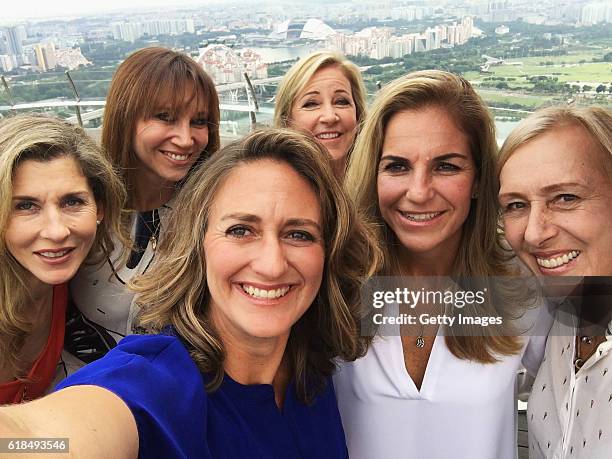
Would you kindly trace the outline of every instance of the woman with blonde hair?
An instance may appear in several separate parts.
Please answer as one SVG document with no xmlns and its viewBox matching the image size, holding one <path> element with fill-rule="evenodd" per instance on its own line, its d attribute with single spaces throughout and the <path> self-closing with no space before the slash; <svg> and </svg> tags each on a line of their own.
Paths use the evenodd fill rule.
<svg viewBox="0 0 612 459">
<path fill-rule="evenodd" d="M 359 69 L 352 63 L 339 53 L 325 50 L 315 52 L 299 60 L 286 74 L 277 90 L 274 118 L 274 126 L 279 127 L 290 127 L 308 131 L 324 145 L 334 161 L 334 167 L 337 175 L 343 177 L 347 159 L 351 152 L 354 140 L 360 125 L 366 114 L 366 93 Z"/>
<path fill-rule="evenodd" d="M 506 140 L 500 152 L 499 170 L 500 184 L 499 197 L 505 236 L 520 260 L 541 279 L 546 290 L 551 279 L 557 295 L 561 279 L 565 282 L 564 291 L 571 294 L 557 308 L 554 322 L 546 344 L 546 357 L 539 371 L 529 399 L 527 417 L 529 429 L 529 456 L 535 458 L 582 457 L 592 459 L 609 457 L 612 445 L 609 429 L 612 416 L 612 381 L 608 375 L 612 362 L 612 281 L 612 206 L 612 113 L 604 108 L 551 107 L 536 112 L 519 124 Z M 567 279 L 559 276 L 574 276 Z"/>
<path fill-rule="evenodd" d="M 85 457 L 198 458 L 347 458 L 346 446 L 331 378 L 336 358 L 352 360 L 364 354 L 368 339 L 358 335 L 361 283 L 376 268 L 380 256 L 375 242 L 336 179 L 324 149 L 308 135 L 279 129 L 257 132 L 224 148 L 186 181 L 171 218 L 172 237 L 163 239 L 158 260 L 148 273 L 134 281 L 138 303 L 143 306 L 141 321 L 161 334 L 129 336 L 107 355 L 64 381 L 59 392 L 33 403 L 0 411 L 0 431 L 15 436 L 69 436 L 71 453 Z"/>
<path fill-rule="evenodd" d="M 218 97 L 212 80 L 192 58 L 180 52 L 158 47 L 140 49 L 132 54 L 119 66 L 112 80 L 108 94 L 102 131 L 102 145 L 108 158 L 119 171 L 127 192 L 125 226 L 134 241 L 129 257 L 122 259 L 115 253 L 109 253 L 102 264 L 82 269 L 69 287 L 75 302 L 82 314 L 78 328 L 83 335 L 81 342 L 81 358 L 91 361 L 103 355 L 122 337 L 133 332 L 133 319 L 136 313 L 133 296 L 124 286 L 131 278 L 146 271 L 152 265 L 158 243 L 167 229 L 168 216 L 175 204 L 174 197 L 184 180 L 210 155 L 220 147 Z M 100 328 L 109 332 L 113 339 L 100 339 Z"/>
<path fill-rule="evenodd" d="M 67 283 L 84 261 L 94 262 L 114 248 L 114 241 L 121 240 L 119 218 L 125 195 L 121 182 L 109 162 L 105 160 L 100 150 L 81 128 L 54 118 L 31 115 L 17 115 L 0 121 L 0 187 L 3 198 L 0 207 L 0 404 L 15 403 L 40 397 L 53 386 L 54 378 L 66 376 L 66 360 L 73 360 L 62 354 L 68 301 Z"/>
<path fill-rule="evenodd" d="M 395 276 L 391 281 L 417 291 L 438 285 L 431 278 L 503 276 L 511 274 L 507 258 L 498 242 L 495 167 L 496 142 L 493 120 L 485 104 L 466 80 L 450 73 L 433 70 L 411 73 L 390 83 L 380 91 L 359 134 L 349 164 L 345 181 L 349 194 L 369 219 L 378 225 L 386 263 L 378 275 Z M 528 340 L 511 336 L 512 327 L 506 322 L 513 309 L 497 303 L 492 311 L 501 322 L 490 326 L 468 328 L 466 333 L 458 333 L 445 318 L 471 316 L 478 319 L 492 314 L 477 304 L 464 306 L 416 301 L 407 312 L 415 321 L 387 330 L 391 336 L 376 336 L 365 358 L 342 366 L 335 380 L 350 455 L 354 458 L 390 457 L 469 458 L 515 458 L 517 452 L 515 382 Z M 536 371 L 539 359 L 535 346 L 524 361 L 531 371 Z"/>
</svg>

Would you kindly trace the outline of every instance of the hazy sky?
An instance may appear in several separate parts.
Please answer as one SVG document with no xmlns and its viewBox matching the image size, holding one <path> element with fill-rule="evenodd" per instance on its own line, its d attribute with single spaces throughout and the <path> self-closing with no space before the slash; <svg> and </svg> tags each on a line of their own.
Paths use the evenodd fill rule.
<svg viewBox="0 0 612 459">
<path fill-rule="evenodd" d="M 164 7 L 168 8 L 174 6 L 205 4 L 218 3 L 210 0 L 173 0 L 169 2 L 168 0 L 105 0 L 99 1 L 81 0 L 5 0 L 0 7 L 0 21 L 30 18 L 51 17 L 66 17 L 75 16 L 92 13 L 98 13 L 109 12 L 121 9 L 134 8 L 138 8 L 149 9 L 157 7 Z"/>
</svg>

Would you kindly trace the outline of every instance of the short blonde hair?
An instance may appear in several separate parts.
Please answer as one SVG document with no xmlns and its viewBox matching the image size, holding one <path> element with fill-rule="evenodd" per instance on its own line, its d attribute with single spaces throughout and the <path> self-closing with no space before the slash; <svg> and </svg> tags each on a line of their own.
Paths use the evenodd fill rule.
<svg viewBox="0 0 612 459">
<path fill-rule="evenodd" d="M 215 195 L 231 172 L 241 165 L 268 159 L 287 164 L 311 185 L 320 202 L 325 259 L 322 284 L 313 304 L 292 328 L 286 351 L 293 370 L 299 396 L 304 400 L 310 399 L 308 387 L 319 386 L 334 369 L 334 357 L 353 360 L 365 353 L 369 338 L 359 337 L 360 289 L 362 282 L 378 268 L 381 258 L 376 239 L 361 220 L 333 173 L 329 156 L 318 142 L 306 134 L 287 129 L 269 129 L 256 132 L 223 148 L 192 175 L 182 189 L 168 226 L 177 230 L 161 241 L 157 262 L 145 275 L 135 280 L 132 287 L 138 294 L 135 301 L 142 307 L 141 324 L 156 331 L 170 324 L 192 349 L 191 355 L 202 371 L 212 375 L 211 391 L 218 387 L 223 377 L 224 347 L 208 319 L 210 295 L 207 284 L 203 242 Z"/>
<path fill-rule="evenodd" d="M 349 81 L 356 110 L 357 128 L 358 130 L 366 114 L 366 90 L 358 67 L 341 54 L 333 51 L 324 50 L 314 52 L 298 61 L 285 75 L 277 91 L 273 122 L 275 127 L 291 127 L 291 111 L 298 95 L 306 86 L 311 78 L 318 70 L 329 67 L 337 66 Z"/>
<path fill-rule="evenodd" d="M 110 162 L 106 160 L 101 150 L 82 128 L 62 120 L 45 116 L 23 114 L 0 120 L 0 193 L 4 197 L 0 203 L 0 280 L 0 346 L 3 350 L 0 356 L 0 368 L 6 363 L 18 373 L 23 363 L 18 361 L 18 354 L 31 325 L 26 321 L 23 309 L 28 300 L 27 272 L 8 251 L 5 239 L 6 231 L 12 212 L 13 177 L 20 163 L 27 160 L 44 162 L 63 157 L 74 158 L 93 192 L 97 205 L 104 209 L 104 218 L 98 227 L 88 261 L 94 263 L 104 258 L 105 254 L 113 251 L 115 241 L 128 242 L 121 226 L 121 214 L 126 195 L 121 181 Z"/>
<path fill-rule="evenodd" d="M 584 107 L 558 106 L 545 108 L 537 111 L 522 121 L 510 134 L 506 139 L 500 151 L 497 170 L 497 176 L 499 177 L 501 170 L 511 155 L 520 147 L 538 136 L 557 128 L 570 125 L 576 125 L 584 128 L 600 151 L 605 154 L 604 163 L 608 173 L 612 179 L 612 111 L 597 106 Z"/>
</svg>

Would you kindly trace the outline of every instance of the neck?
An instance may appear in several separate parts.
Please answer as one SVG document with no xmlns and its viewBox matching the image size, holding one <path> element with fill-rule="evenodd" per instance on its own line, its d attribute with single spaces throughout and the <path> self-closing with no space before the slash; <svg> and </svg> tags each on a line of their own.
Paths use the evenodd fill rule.
<svg viewBox="0 0 612 459">
<path fill-rule="evenodd" d="M 141 212 L 148 211 L 159 208 L 168 202 L 172 197 L 175 191 L 175 183 L 172 182 L 154 183 L 143 178 L 136 181 L 133 205 L 134 210 Z"/>
<path fill-rule="evenodd" d="M 343 158 L 332 160 L 332 166 L 334 174 L 339 181 L 343 183 L 346 167 L 346 156 L 341 157 Z"/>
<path fill-rule="evenodd" d="M 274 384 L 283 358 L 288 336 L 282 337 L 248 342 L 223 338 L 226 355 L 224 366 L 225 371 L 236 381 L 244 385 L 261 384 Z"/>
<path fill-rule="evenodd" d="M 428 254 L 415 254 L 402 251 L 399 258 L 401 275 L 405 276 L 418 277 L 443 276 L 447 276 L 452 274 L 453 268 L 454 256 L 446 256 L 440 257 L 436 255 Z"/>
<path fill-rule="evenodd" d="M 49 302 L 50 298 L 52 298 L 53 286 L 45 283 L 41 281 L 31 274 L 27 282 L 28 287 L 27 291 L 28 295 L 26 301 L 29 303 L 27 308 L 25 308 L 27 321 L 28 320 L 36 324 L 36 318 L 44 314 L 43 310 L 45 309 Z"/>
<path fill-rule="evenodd" d="M 432 276 L 448 276 L 453 274 L 454 263 L 459 251 L 459 246 L 461 239 L 461 232 L 458 232 L 452 239 L 447 241 L 434 249 L 426 252 L 419 252 L 409 251 L 402 247 L 400 248 L 399 259 L 401 274 L 407 276 L 419 276 L 423 277 Z"/>
</svg>

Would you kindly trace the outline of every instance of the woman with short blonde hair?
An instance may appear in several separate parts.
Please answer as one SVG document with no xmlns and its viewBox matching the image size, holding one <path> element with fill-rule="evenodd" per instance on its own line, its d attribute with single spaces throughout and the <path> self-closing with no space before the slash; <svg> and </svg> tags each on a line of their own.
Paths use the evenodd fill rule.
<svg viewBox="0 0 612 459">
<path fill-rule="evenodd" d="M 501 149 L 498 171 L 500 184 L 499 195 L 503 227 L 506 238 L 519 260 L 537 276 L 547 291 L 557 298 L 562 298 L 554 312 L 555 318 L 546 343 L 545 357 L 539 370 L 530 395 L 527 410 L 529 433 L 529 453 L 531 458 L 583 457 L 606 458 L 612 449 L 612 438 L 603 435 L 610 424 L 612 381 L 607 377 L 612 361 L 612 312 L 610 308 L 612 292 L 612 207 L 612 111 L 601 107 L 549 107 L 535 112 L 519 124 L 508 136 Z"/>
</svg>

